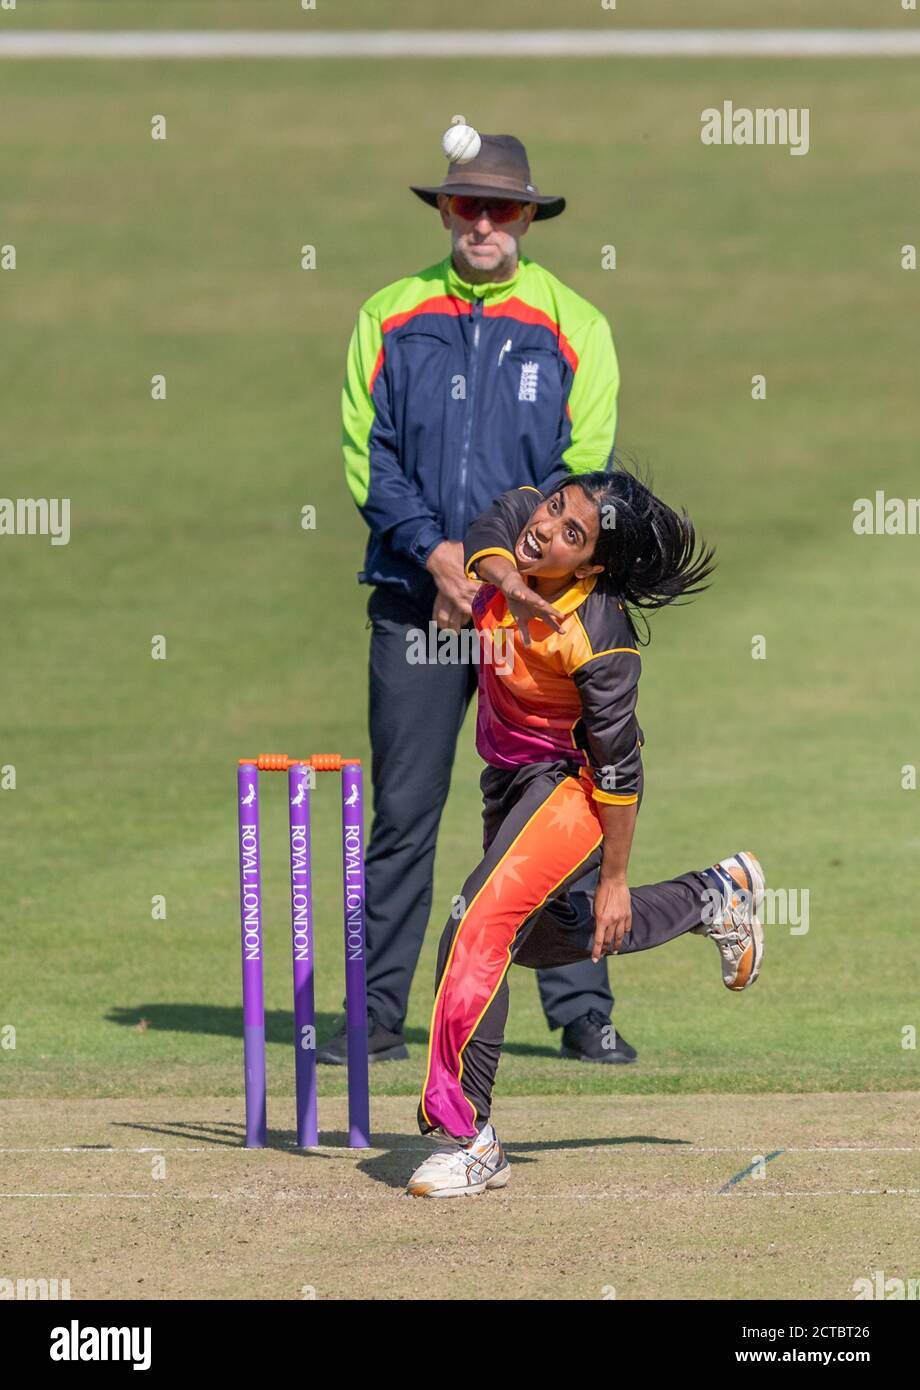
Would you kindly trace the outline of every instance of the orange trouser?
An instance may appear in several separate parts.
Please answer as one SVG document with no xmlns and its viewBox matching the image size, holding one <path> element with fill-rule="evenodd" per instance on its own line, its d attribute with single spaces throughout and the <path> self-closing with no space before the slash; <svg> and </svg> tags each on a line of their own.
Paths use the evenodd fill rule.
<svg viewBox="0 0 920 1390">
<path fill-rule="evenodd" d="M 595 929 L 590 895 L 565 893 L 567 886 L 600 864 L 603 835 L 589 778 L 563 762 L 506 770 L 487 767 L 482 780 L 485 801 L 486 845 L 483 859 L 464 884 L 456 913 L 448 919 L 441 939 L 426 1074 L 419 1110 L 419 1125 L 423 1133 L 439 1126 L 459 1139 L 473 1136 L 488 1119 L 508 1008 L 507 970 L 512 961 L 533 968 L 559 966 L 590 957 Z M 692 871 L 675 879 L 631 890 L 632 926 L 620 949 L 620 955 L 655 947 L 700 925 L 705 893 L 713 887 L 703 871 Z"/>
</svg>

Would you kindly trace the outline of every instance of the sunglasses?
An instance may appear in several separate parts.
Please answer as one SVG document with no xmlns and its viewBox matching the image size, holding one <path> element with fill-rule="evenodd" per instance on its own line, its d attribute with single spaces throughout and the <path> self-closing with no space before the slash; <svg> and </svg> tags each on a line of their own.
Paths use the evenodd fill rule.
<svg viewBox="0 0 920 1390">
<path fill-rule="evenodd" d="M 484 210 L 493 224 L 502 224 L 518 220 L 523 214 L 526 204 L 519 201 L 505 200 L 488 200 L 474 196 L 452 195 L 449 201 L 451 211 L 463 220 L 478 221 Z"/>
</svg>

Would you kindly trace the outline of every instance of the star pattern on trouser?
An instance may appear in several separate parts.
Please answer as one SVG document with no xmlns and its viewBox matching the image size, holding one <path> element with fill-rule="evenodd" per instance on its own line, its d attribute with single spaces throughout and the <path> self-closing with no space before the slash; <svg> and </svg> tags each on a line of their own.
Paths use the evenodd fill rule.
<svg viewBox="0 0 920 1390">
<path fill-rule="evenodd" d="M 459 978 L 451 981 L 450 993 L 452 1010 L 464 1010 L 470 1005 L 475 1004 L 481 1007 L 490 993 L 490 983 L 487 976 L 473 968 L 468 968 L 460 974 Z"/>
<path fill-rule="evenodd" d="M 570 839 L 576 830 L 582 828 L 585 822 L 585 802 L 583 796 L 569 794 L 556 801 L 550 809 L 551 824 L 552 830 L 565 833 Z"/>
<path fill-rule="evenodd" d="M 518 870 L 518 865 L 527 864 L 530 858 L 525 855 L 509 855 L 505 856 L 493 872 L 491 876 L 491 886 L 496 901 L 500 899 L 504 886 L 509 882 L 521 886 L 525 884 Z"/>
</svg>

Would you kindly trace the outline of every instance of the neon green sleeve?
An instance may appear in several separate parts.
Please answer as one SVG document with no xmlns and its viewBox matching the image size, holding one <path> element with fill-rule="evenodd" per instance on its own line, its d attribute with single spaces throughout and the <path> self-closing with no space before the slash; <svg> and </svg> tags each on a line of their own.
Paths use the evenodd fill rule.
<svg viewBox="0 0 920 1390">
<path fill-rule="evenodd" d="M 618 362 L 610 327 L 604 315 L 597 314 L 572 338 L 572 346 L 579 359 L 568 401 L 571 429 L 571 442 L 562 454 L 562 460 L 569 472 L 580 473 L 606 468 L 614 443 L 617 419 L 617 399 L 620 379 Z"/>
<path fill-rule="evenodd" d="M 382 348 L 383 336 L 379 319 L 361 309 L 349 344 L 342 398 L 342 443 L 347 484 L 358 507 L 363 507 L 367 499 L 370 485 L 369 437 L 376 416 L 370 393 L 370 383 Z"/>
</svg>

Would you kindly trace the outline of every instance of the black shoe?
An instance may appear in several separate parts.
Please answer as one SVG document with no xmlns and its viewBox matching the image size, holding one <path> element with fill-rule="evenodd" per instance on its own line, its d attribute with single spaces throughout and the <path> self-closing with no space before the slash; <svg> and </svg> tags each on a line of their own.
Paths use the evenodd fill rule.
<svg viewBox="0 0 920 1390">
<path fill-rule="evenodd" d="M 409 1054 L 403 1035 L 384 1029 L 371 1014 L 368 1020 L 368 1061 L 372 1063 L 408 1059 Z M 347 1031 L 344 1026 L 317 1050 L 317 1063 L 341 1066 L 347 1065 Z"/>
<path fill-rule="evenodd" d="M 599 1010 L 593 1008 L 585 1015 L 576 1019 L 564 1028 L 560 1056 L 589 1063 L 604 1063 L 622 1064 L 634 1062 L 637 1058 L 637 1052 L 615 1030 L 608 1017 Z"/>
</svg>

